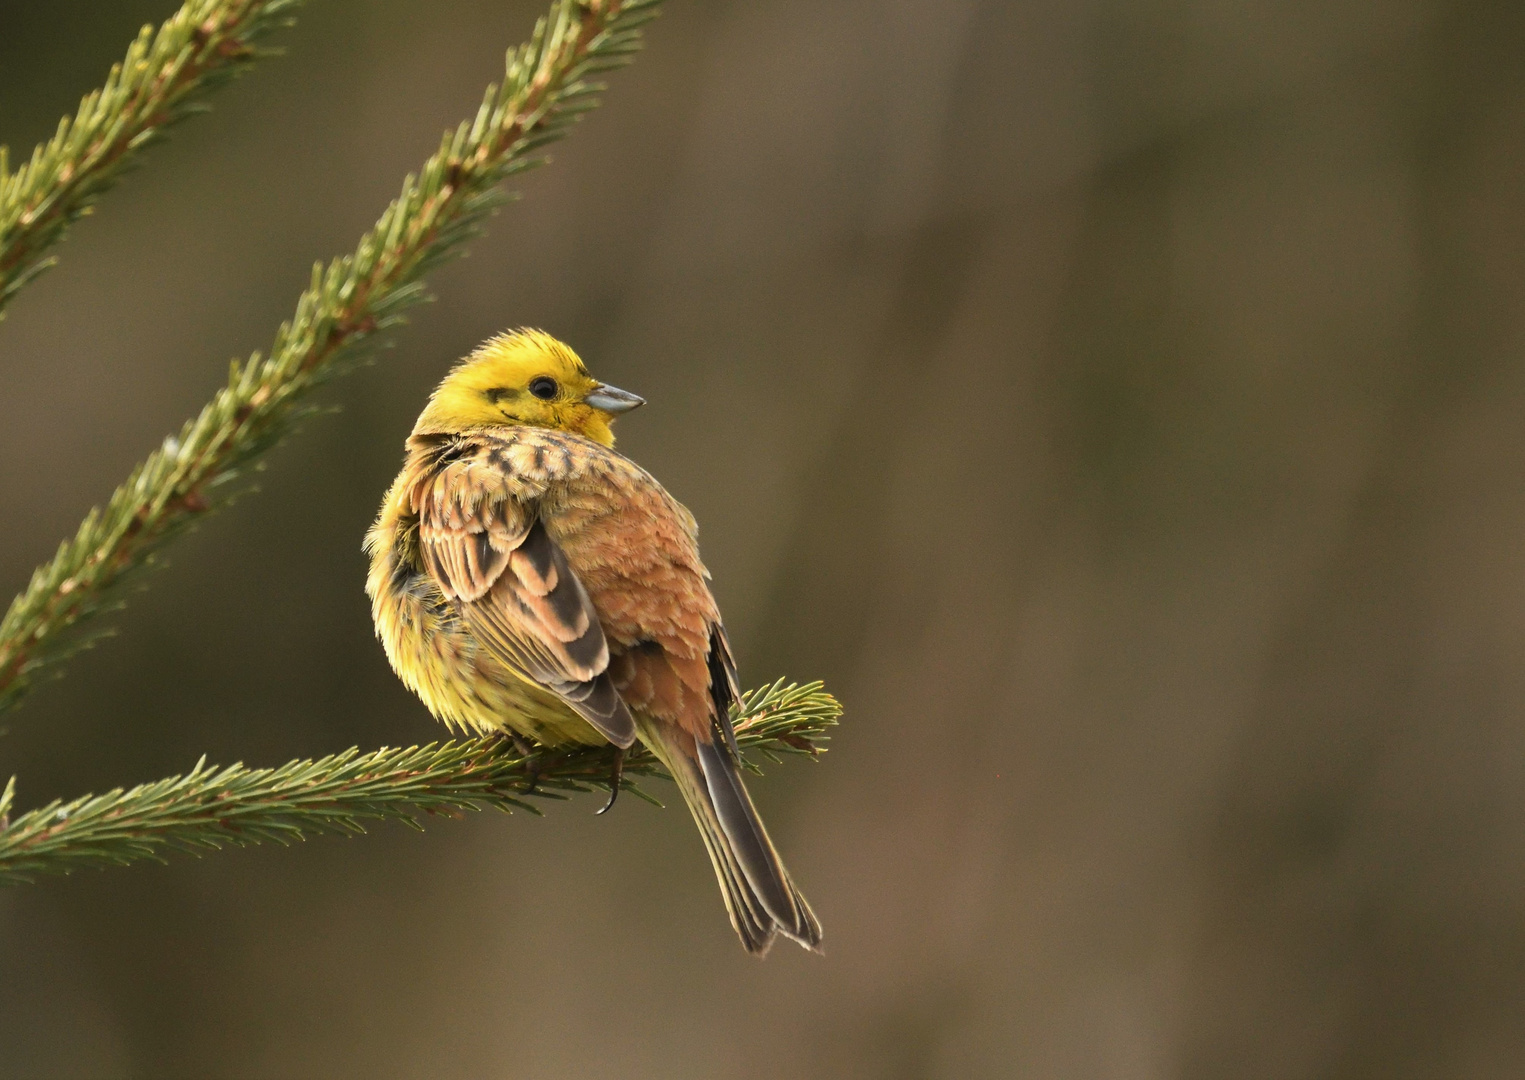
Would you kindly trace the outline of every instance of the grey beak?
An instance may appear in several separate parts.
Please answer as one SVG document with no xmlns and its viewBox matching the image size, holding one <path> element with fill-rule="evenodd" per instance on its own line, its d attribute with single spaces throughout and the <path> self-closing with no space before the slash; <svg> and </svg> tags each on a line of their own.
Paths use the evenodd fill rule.
<svg viewBox="0 0 1525 1080">
<path fill-rule="evenodd" d="M 633 393 L 607 385 L 601 385 L 583 399 L 586 404 L 602 411 L 612 414 L 624 413 L 645 404 L 645 399 Z"/>
</svg>

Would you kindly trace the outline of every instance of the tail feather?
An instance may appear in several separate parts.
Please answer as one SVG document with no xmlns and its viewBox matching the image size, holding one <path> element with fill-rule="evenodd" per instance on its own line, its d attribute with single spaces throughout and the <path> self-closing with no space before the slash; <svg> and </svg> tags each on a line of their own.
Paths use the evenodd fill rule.
<svg viewBox="0 0 1525 1080">
<path fill-rule="evenodd" d="M 661 729 L 641 718 L 638 722 L 641 738 L 666 765 L 694 818 L 711 859 L 734 928 L 748 951 L 760 955 L 766 952 L 778 932 L 811 950 L 819 949 L 823 931 L 806 901 L 794 884 L 769 838 L 744 786 L 738 764 L 723 741 L 699 743 L 697 759 L 688 755 Z"/>
<path fill-rule="evenodd" d="M 713 818 L 707 816 L 699 825 L 699 831 L 717 877 L 730 921 L 748 952 L 758 955 L 764 955 L 771 946 L 776 934 L 773 921 L 748 885 L 745 877 L 726 843 L 723 833 L 717 828 Z M 688 798 L 688 792 L 696 790 L 694 784 L 679 784 L 680 792 L 684 792 L 686 804 L 693 808 L 697 802 Z M 695 811 L 695 817 L 698 822 L 702 811 Z"/>
</svg>

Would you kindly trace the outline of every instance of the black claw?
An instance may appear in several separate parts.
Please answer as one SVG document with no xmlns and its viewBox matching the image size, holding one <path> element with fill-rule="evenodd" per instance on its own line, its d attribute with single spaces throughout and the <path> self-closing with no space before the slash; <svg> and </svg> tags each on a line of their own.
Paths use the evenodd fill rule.
<svg viewBox="0 0 1525 1080">
<path fill-rule="evenodd" d="M 621 788 L 623 767 L 626 755 L 626 750 L 622 748 L 617 750 L 609 782 L 610 792 L 609 798 L 603 808 L 596 812 L 596 816 L 603 815 L 614 805 Z"/>
<path fill-rule="evenodd" d="M 541 756 L 538 748 L 516 732 L 510 735 L 517 750 L 526 761 L 526 773 L 527 783 L 524 793 L 529 794 L 535 792 L 541 770 Z"/>
</svg>

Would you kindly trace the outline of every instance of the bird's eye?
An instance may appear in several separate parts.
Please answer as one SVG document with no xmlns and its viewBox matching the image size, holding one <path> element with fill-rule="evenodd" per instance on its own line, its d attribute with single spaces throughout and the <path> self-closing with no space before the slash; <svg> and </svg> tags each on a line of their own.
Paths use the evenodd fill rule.
<svg viewBox="0 0 1525 1080">
<path fill-rule="evenodd" d="M 559 387 L 556 381 L 549 377 L 542 376 L 534 379 L 529 383 L 528 389 L 533 396 L 542 400 L 551 400 L 557 395 Z"/>
</svg>

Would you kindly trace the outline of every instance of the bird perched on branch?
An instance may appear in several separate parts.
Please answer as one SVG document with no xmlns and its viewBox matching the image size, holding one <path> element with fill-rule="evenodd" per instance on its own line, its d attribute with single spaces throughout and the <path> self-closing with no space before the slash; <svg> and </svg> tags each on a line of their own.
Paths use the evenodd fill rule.
<svg viewBox="0 0 1525 1080">
<path fill-rule="evenodd" d="M 744 787 L 728 710 L 739 695 L 735 665 L 697 547 L 695 519 L 652 476 L 613 449 L 612 420 L 644 399 L 594 380 L 570 347 L 539 331 L 521 331 L 492 338 L 454 368 L 436 388 L 407 441 L 407 459 L 365 541 L 371 565 L 367 585 L 378 635 L 398 676 L 448 726 L 478 733 L 506 732 L 547 746 L 612 743 L 622 751 L 639 738 L 671 773 L 703 836 L 733 924 L 748 952 L 763 954 L 778 933 L 814 950 L 822 939 L 821 927 L 782 863 Z"/>
</svg>

